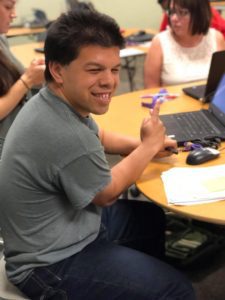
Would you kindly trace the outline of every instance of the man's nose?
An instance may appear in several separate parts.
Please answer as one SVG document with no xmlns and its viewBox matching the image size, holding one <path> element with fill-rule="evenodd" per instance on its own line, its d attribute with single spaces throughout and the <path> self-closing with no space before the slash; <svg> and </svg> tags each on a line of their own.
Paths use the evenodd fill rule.
<svg viewBox="0 0 225 300">
<path fill-rule="evenodd" d="M 106 70 L 108 71 L 103 72 L 101 77 L 100 80 L 100 84 L 103 85 L 114 85 L 116 81 L 116 77 L 112 72 L 111 70 Z"/>
</svg>

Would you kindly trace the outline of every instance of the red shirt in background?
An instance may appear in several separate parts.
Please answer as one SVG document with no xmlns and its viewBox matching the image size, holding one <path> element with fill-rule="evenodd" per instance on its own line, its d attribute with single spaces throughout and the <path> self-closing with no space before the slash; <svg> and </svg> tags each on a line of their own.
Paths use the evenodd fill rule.
<svg viewBox="0 0 225 300">
<path fill-rule="evenodd" d="M 217 10 L 212 7 L 211 9 L 212 13 L 211 27 L 216 29 L 222 33 L 225 39 L 225 20 L 220 14 Z M 168 25 L 168 15 L 165 13 L 164 13 L 162 21 L 160 25 L 160 31 L 165 31 Z"/>
</svg>

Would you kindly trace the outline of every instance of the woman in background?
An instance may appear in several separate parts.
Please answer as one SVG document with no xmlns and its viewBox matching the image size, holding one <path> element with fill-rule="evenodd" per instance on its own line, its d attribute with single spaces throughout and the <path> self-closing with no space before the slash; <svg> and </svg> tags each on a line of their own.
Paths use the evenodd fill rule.
<svg viewBox="0 0 225 300">
<path fill-rule="evenodd" d="M 211 13 L 212 15 L 210 27 L 214 28 L 222 33 L 225 39 L 225 20 L 219 12 L 218 10 L 211 6 Z M 163 31 L 167 29 L 168 27 L 169 20 L 168 19 L 168 15 L 166 12 L 166 11 L 168 7 L 168 0 L 158 0 L 159 5 L 161 6 L 164 12 L 161 23 L 159 29 L 159 31 Z"/>
<path fill-rule="evenodd" d="M 211 8 L 208 0 L 169 0 L 168 7 L 169 7 L 168 14 L 170 28 L 156 35 L 152 42 L 147 55 L 144 68 L 144 80 L 146 88 L 180 84 L 193 81 L 204 80 L 207 78 L 213 51 L 225 50 L 225 42 L 221 33 L 213 28 L 210 28 L 211 16 Z"/>
<path fill-rule="evenodd" d="M 30 89 L 35 86 L 42 84 L 44 81 L 44 71 L 45 67 L 44 60 L 42 59 L 33 60 L 28 68 L 24 69 L 22 65 L 13 55 L 10 51 L 7 39 L 5 35 L 8 31 L 12 20 L 16 17 L 15 8 L 16 0 L 0 0 L 0 153 L 1 151 L 1 143 L 3 142 L 8 130 L 12 123 L 16 115 L 24 103 L 25 100 L 31 96 Z"/>
</svg>

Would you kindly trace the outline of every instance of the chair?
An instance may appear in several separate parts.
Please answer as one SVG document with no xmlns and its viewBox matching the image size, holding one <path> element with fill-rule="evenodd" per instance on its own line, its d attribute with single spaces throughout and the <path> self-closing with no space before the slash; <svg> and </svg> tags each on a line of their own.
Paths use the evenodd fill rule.
<svg viewBox="0 0 225 300">
<path fill-rule="evenodd" d="M 0 299 L 5 298 L 3 299 L 14 300 L 27 300 L 29 299 L 24 296 L 23 296 L 21 292 L 12 284 L 11 284 L 7 278 L 5 270 L 5 264 L 4 255 L 0 260 Z"/>
</svg>

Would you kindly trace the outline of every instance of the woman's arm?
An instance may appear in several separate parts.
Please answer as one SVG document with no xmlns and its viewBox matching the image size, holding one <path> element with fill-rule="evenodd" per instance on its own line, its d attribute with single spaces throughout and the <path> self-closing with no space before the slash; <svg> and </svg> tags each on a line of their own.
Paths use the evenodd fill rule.
<svg viewBox="0 0 225 300">
<path fill-rule="evenodd" d="M 217 51 L 225 50 L 225 41 L 223 36 L 221 32 L 217 31 L 216 32 L 216 39 L 217 47 Z"/>
<path fill-rule="evenodd" d="M 149 50 L 146 57 L 144 65 L 144 82 L 145 88 L 160 87 L 161 85 L 161 72 L 163 59 L 162 56 L 163 56 L 159 38 L 156 36 L 152 41 L 151 46 L 150 44 Z"/>
<path fill-rule="evenodd" d="M 12 86 L 9 90 L 4 96 L 0 97 L 0 120 L 4 118 L 17 106 L 29 89 L 36 85 L 42 84 L 44 80 L 44 72 L 45 66 L 43 60 L 34 60 L 30 65 L 29 67 L 24 73 Z"/>
</svg>

